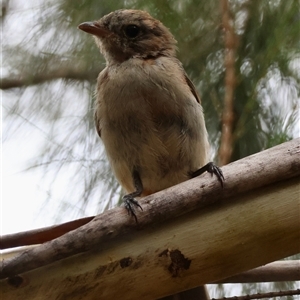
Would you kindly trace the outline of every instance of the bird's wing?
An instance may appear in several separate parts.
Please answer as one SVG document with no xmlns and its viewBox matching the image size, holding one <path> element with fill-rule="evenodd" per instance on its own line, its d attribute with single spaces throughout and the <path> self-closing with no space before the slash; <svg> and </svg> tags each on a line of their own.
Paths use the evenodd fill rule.
<svg viewBox="0 0 300 300">
<path fill-rule="evenodd" d="M 197 102 L 201 104 L 201 100 L 199 95 L 198 94 L 194 85 L 185 72 L 184 75 L 186 82 L 188 85 L 192 93 L 197 101 Z"/>
<path fill-rule="evenodd" d="M 101 133 L 100 120 L 97 116 L 97 112 L 95 110 L 94 116 L 95 126 L 98 134 L 101 139 Z"/>
</svg>

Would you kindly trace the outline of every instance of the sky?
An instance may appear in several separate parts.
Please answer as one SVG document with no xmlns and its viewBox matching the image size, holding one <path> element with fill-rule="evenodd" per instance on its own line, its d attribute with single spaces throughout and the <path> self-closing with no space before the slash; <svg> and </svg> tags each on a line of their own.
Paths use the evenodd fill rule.
<svg viewBox="0 0 300 300">
<path fill-rule="evenodd" d="M 27 167 L 27 163 L 32 157 L 39 146 L 43 142 L 43 138 L 36 132 L 29 128 L 29 135 L 21 137 L 16 131 L 3 145 L 2 152 L 2 203 L 1 210 L 2 220 L 1 224 L 2 226 L 1 230 L 2 234 L 12 233 L 46 226 L 52 224 L 57 208 L 53 202 L 51 206 L 44 205 L 45 203 L 41 200 L 47 198 L 47 190 L 43 189 L 40 185 L 42 174 L 41 170 L 35 170 L 31 172 L 24 171 Z M 3 129 L 6 130 L 9 125 L 9 121 L 3 117 Z M 3 98 L 3 103 L 7 100 Z"/>
<path fill-rule="evenodd" d="M 1 206 L 1 233 L 3 234 L 21 231 L 29 229 L 39 225 L 35 223 L 38 208 L 37 199 L 41 193 L 33 183 L 39 175 L 37 173 L 24 175 L 21 171 L 24 169 L 24 163 L 37 146 L 38 141 L 35 136 L 28 137 L 21 139 L 17 134 L 7 143 L 5 132 L 8 128 L 10 121 L 5 118 L 6 116 L 5 106 L 7 101 L 11 101 L 9 93 L 4 93 L 1 89 L 2 125 L 1 131 L 2 135 L 2 164 L 1 169 L 2 173 Z M 24 24 L 26 21 L 26 15 L 32 15 L 32 12 L 28 5 L 28 1 L 10 1 L 11 7 L 15 8 L 19 11 L 23 10 L 29 13 L 24 15 Z M 9 32 L 3 33 L 1 29 L 1 40 L 3 37 L 3 43 L 7 42 Z M 1 77 L 7 74 L 6 70 L 1 67 Z M 10 41 L 13 43 L 20 39 L 19 35 Z M 18 25 L 14 21 L 14 16 L 12 16 L 12 24 Z M 37 4 L 38 1 L 33 1 L 33 4 Z M 10 32 L 14 31 L 13 25 Z M 2 51 L 1 53 L 1 61 L 2 59 Z M 3 28 L 7 29 L 7 26 Z"/>
<path fill-rule="evenodd" d="M 49 198 L 49 187 L 52 184 L 49 176 L 45 176 L 44 172 L 37 168 L 30 171 L 26 171 L 29 165 L 28 161 L 34 161 L 36 154 L 47 141 L 47 135 L 49 132 L 49 123 L 40 120 L 34 117 L 28 121 L 21 119 L 31 114 L 25 113 L 31 108 L 26 106 L 30 98 L 36 97 L 34 88 L 30 88 L 23 93 L 22 91 L 14 93 L 7 91 L 1 91 L 2 117 L 2 171 L 1 208 L 1 234 L 13 233 L 46 226 L 65 221 L 75 219 L 80 212 L 76 214 L 76 206 L 75 213 L 58 217 L 60 209 L 63 209 L 64 205 L 59 197 L 60 192 L 66 189 L 66 182 L 63 178 L 69 178 L 72 172 L 62 171 L 59 176 L 60 182 L 56 184 Z M 8 6 L 12 9 L 12 13 L 8 15 L 1 38 L 4 42 L 16 47 L 25 40 L 30 41 L 30 30 L 26 31 L 26 28 L 34 28 L 35 24 L 39 22 L 40 11 L 43 7 L 44 1 L 36 0 L 29 1 L 21 0 L 10 0 Z M 17 120 L 7 116 L 7 113 L 19 99 L 24 108 L 24 115 Z M 80 104 L 83 110 L 87 108 L 79 103 L 67 107 L 71 115 Z M 95 214 L 95 208 L 92 204 L 83 215 L 91 215 Z M 1 78 L 8 74 L 12 72 L 4 68 L 1 63 Z M 39 45 L 35 45 L 35 51 L 41 51 L 44 42 L 40 41 Z M 67 106 L 72 96 L 65 95 L 67 101 L 61 102 Z M 53 86 L 53 90 L 59 92 L 61 88 Z M 20 15 L 22 22 L 20 27 Z"/>
</svg>

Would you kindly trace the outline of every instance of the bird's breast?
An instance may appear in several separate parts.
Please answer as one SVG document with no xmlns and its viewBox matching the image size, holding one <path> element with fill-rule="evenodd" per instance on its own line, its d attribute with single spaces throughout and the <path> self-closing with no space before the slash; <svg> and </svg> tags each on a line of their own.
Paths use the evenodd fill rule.
<svg viewBox="0 0 300 300">
<path fill-rule="evenodd" d="M 164 60 L 154 63 L 134 60 L 125 64 L 105 69 L 100 75 L 98 81 L 98 88 L 96 109 L 95 114 L 97 122 L 101 128 L 101 136 L 114 173 L 121 184 L 129 192 L 134 190 L 131 176 L 133 169 L 137 169 L 139 173 L 145 190 L 157 191 L 188 179 L 188 173 L 207 163 L 208 146 L 206 130 L 201 106 L 195 99 L 188 87 L 179 74 L 171 76 L 172 68 L 168 67 L 169 62 Z"/>
</svg>

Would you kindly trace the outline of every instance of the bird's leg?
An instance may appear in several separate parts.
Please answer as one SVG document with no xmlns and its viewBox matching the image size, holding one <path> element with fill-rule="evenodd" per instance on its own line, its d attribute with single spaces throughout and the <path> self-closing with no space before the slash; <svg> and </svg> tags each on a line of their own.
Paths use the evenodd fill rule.
<svg viewBox="0 0 300 300">
<path fill-rule="evenodd" d="M 222 188 L 223 188 L 223 184 L 225 179 L 224 178 L 222 170 L 212 162 L 209 162 L 204 166 L 197 170 L 193 172 L 191 172 L 191 178 L 197 177 L 198 176 L 202 174 L 207 171 L 209 173 L 212 175 L 214 174 L 218 177 L 217 178 L 221 184 Z"/>
<path fill-rule="evenodd" d="M 143 187 L 142 182 L 140 178 L 139 174 L 135 169 L 132 174 L 133 182 L 134 182 L 134 186 L 136 190 L 133 192 L 124 196 L 123 196 L 122 200 L 123 199 L 125 206 L 129 214 L 135 218 L 136 223 L 138 223 L 137 217 L 135 212 L 135 208 L 133 207 L 137 207 L 141 209 L 142 211 L 142 208 L 138 202 L 135 198 L 141 195 L 143 191 Z"/>
</svg>

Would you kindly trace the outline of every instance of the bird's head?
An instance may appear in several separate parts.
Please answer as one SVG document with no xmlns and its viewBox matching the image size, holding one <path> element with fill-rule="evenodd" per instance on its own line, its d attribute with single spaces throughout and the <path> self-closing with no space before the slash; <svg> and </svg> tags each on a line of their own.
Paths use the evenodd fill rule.
<svg viewBox="0 0 300 300">
<path fill-rule="evenodd" d="M 78 28 L 95 36 L 96 42 L 108 63 L 120 63 L 133 57 L 148 58 L 154 58 L 162 55 L 167 56 L 175 56 L 176 48 L 176 41 L 168 29 L 159 21 L 150 16 L 147 12 L 138 10 L 117 10 L 101 18 L 100 20 L 92 22 L 85 22 L 79 25 Z"/>
</svg>

